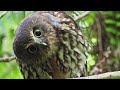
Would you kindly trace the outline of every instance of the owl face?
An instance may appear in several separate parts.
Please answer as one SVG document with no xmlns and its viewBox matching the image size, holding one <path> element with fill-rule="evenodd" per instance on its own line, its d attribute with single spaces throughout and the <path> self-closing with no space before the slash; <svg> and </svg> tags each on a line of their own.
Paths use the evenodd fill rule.
<svg viewBox="0 0 120 90">
<path fill-rule="evenodd" d="M 24 63 L 31 64 L 37 63 L 41 63 L 55 55 L 57 51 L 59 41 L 57 37 L 55 28 L 48 22 L 50 22 L 49 19 L 43 16 L 37 14 L 33 14 L 35 15 L 29 16 L 23 20 L 19 26 L 18 27 L 16 32 L 15 39 L 13 44 L 13 48 L 14 52 L 18 59 L 19 60 Z"/>
</svg>

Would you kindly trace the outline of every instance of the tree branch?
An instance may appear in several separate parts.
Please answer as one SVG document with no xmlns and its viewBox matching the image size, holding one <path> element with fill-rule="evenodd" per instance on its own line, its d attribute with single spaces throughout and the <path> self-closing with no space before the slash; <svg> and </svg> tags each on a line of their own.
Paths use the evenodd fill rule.
<svg viewBox="0 0 120 90">
<path fill-rule="evenodd" d="M 77 21 L 88 15 L 91 11 L 85 11 L 85 12 L 74 19 L 76 21 Z"/>
<path fill-rule="evenodd" d="M 71 79 L 120 79 L 120 71 L 115 71 L 113 72 L 109 72 L 101 74 L 90 76 L 85 77 L 73 78 Z"/>
<path fill-rule="evenodd" d="M 0 19 L 8 13 L 8 11 L 4 11 L 0 16 Z"/>
<path fill-rule="evenodd" d="M 11 56 L 11 57 L 4 58 L 0 58 L 0 62 L 9 62 L 15 60 L 17 58 L 15 56 Z"/>
</svg>

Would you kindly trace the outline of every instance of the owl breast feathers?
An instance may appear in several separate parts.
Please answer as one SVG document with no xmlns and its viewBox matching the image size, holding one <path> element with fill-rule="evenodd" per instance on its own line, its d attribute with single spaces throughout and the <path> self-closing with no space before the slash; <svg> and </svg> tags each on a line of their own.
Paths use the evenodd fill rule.
<svg viewBox="0 0 120 90">
<path fill-rule="evenodd" d="M 50 79 L 59 78 L 57 79 L 64 78 L 69 78 L 85 76 L 87 75 L 86 60 L 86 54 L 87 43 L 82 34 L 81 30 L 72 18 L 64 12 L 62 11 L 38 11 L 27 17 L 21 22 L 17 29 L 13 45 L 13 49 L 15 54 L 17 58 L 17 62 L 20 68 L 22 74 L 25 79 L 38 79 L 36 78 L 43 79 Z"/>
</svg>

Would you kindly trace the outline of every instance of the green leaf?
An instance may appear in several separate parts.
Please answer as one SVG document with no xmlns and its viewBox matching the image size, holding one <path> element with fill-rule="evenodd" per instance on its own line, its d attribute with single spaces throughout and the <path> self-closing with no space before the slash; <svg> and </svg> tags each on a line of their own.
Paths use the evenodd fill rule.
<svg viewBox="0 0 120 90">
<path fill-rule="evenodd" d="M 116 18 L 119 19 L 120 18 L 120 14 L 116 14 Z"/>
<path fill-rule="evenodd" d="M 120 27 L 120 22 L 116 22 L 116 26 L 119 27 Z"/>
<path fill-rule="evenodd" d="M 17 26 L 25 17 L 25 11 L 12 11 L 11 14 L 11 19 L 15 22 L 13 23 L 17 23 Z"/>
<path fill-rule="evenodd" d="M 120 32 L 115 29 L 111 27 L 107 27 L 105 30 L 108 32 L 112 33 L 119 36 L 120 34 Z"/>
<path fill-rule="evenodd" d="M 110 43 L 113 45 L 120 45 L 120 40 L 118 39 L 112 38 L 111 36 L 110 41 Z"/>
<path fill-rule="evenodd" d="M 105 19 L 105 23 L 108 24 L 117 24 L 115 23 L 117 22 L 112 19 Z"/>
</svg>

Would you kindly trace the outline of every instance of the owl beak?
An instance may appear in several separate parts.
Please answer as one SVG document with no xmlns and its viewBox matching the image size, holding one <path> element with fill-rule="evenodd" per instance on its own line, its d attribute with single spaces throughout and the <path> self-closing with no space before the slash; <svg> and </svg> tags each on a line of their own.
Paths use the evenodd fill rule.
<svg viewBox="0 0 120 90">
<path fill-rule="evenodd" d="M 37 39 L 34 43 L 39 46 L 47 46 L 49 45 L 45 42 L 37 41 Z"/>
<path fill-rule="evenodd" d="M 37 43 L 37 45 L 39 48 L 43 48 L 44 46 L 44 48 L 49 46 L 47 45 L 49 44 L 42 42 L 41 43 Z"/>
<path fill-rule="evenodd" d="M 41 42 L 43 41 L 36 39 L 38 40 L 34 39 L 34 43 L 37 45 L 42 46 L 48 46 L 48 43 L 46 42 Z"/>
<path fill-rule="evenodd" d="M 37 43 L 37 46 L 39 49 L 40 50 L 44 49 L 48 47 L 48 44 L 47 44 L 43 42 L 39 43 Z"/>
<path fill-rule="evenodd" d="M 49 46 L 47 44 L 43 42 L 44 43 L 40 43 L 40 45 Z"/>
</svg>

